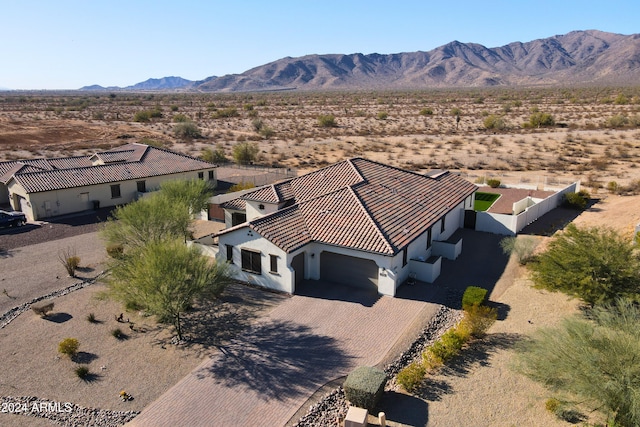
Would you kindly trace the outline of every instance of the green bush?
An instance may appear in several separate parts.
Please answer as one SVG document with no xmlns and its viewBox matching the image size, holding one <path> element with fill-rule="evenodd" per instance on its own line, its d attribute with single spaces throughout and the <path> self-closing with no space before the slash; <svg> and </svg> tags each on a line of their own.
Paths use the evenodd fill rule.
<svg viewBox="0 0 640 427">
<path fill-rule="evenodd" d="M 626 116 L 618 114 L 608 118 L 605 122 L 605 127 L 612 128 L 620 128 L 625 126 L 629 124 L 629 118 Z"/>
<path fill-rule="evenodd" d="M 107 255 L 114 259 L 121 259 L 124 253 L 124 249 L 122 245 L 120 244 L 108 244 L 106 248 Z"/>
<path fill-rule="evenodd" d="M 214 119 L 227 118 L 235 117 L 239 116 L 239 112 L 236 108 L 230 107 L 231 108 L 226 108 L 215 111 L 212 116 Z"/>
<path fill-rule="evenodd" d="M 226 163 L 230 160 L 226 158 L 224 147 L 218 144 L 214 150 L 208 147 L 204 148 L 202 152 L 200 157 L 205 161 L 212 163 L 216 163 L 218 164 L 222 163 Z"/>
<path fill-rule="evenodd" d="M 480 306 L 486 301 L 488 290 L 483 288 L 474 286 L 468 286 L 465 291 L 462 298 L 462 306 L 465 311 L 472 306 Z"/>
<path fill-rule="evenodd" d="M 388 117 L 388 113 L 384 111 L 380 111 L 379 113 L 378 111 L 377 118 L 379 120 L 386 120 Z"/>
<path fill-rule="evenodd" d="M 126 338 L 126 336 L 119 327 L 111 331 L 111 335 L 115 338 L 119 340 Z"/>
<path fill-rule="evenodd" d="M 615 181 L 609 181 L 606 186 L 607 191 L 612 194 L 615 194 L 619 192 L 620 188 L 619 184 Z"/>
<path fill-rule="evenodd" d="M 571 208 L 581 210 L 585 209 L 589 198 L 584 196 L 586 195 L 584 194 L 572 192 L 569 192 L 564 195 L 566 205 Z"/>
<path fill-rule="evenodd" d="M 420 110 L 419 114 L 425 116 L 429 115 L 433 115 L 433 109 L 431 108 L 424 108 Z"/>
<path fill-rule="evenodd" d="M 455 329 L 450 329 L 429 347 L 427 351 L 432 356 L 431 359 L 440 363 L 444 363 L 453 357 L 458 354 L 465 342 L 464 336 Z"/>
<path fill-rule="evenodd" d="M 555 414 L 558 409 L 560 408 L 561 404 L 561 403 L 558 399 L 554 398 L 550 398 L 546 400 L 545 405 L 546 410 L 550 412 Z"/>
<path fill-rule="evenodd" d="M 504 253 L 508 255 L 515 254 L 519 263 L 523 266 L 533 259 L 533 254 L 538 243 L 536 239 L 532 237 L 526 236 L 514 237 L 516 236 L 509 236 L 504 238 L 500 241 L 500 245 Z"/>
<path fill-rule="evenodd" d="M 194 139 L 201 138 L 202 134 L 198 126 L 194 123 L 189 121 L 189 122 L 178 123 L 174 128 L 174 133 L 177 138 L 186 139 L 191 138 L 189 139 Z"/>
<path fill-rule="evenodd" d="M 43 318 L 47 316 L 49 312 L 53 310 L 54 306 L 54 302 L 52 302 L 42 305 L 32 305 L 31 308 L 33 312 L 39 315 Z"/>
<path fill-rule="evenodd" d="M 72 357 L 76 355 L 78 351 L 79 347 L 79 341 L 74 338 L 65 338 L 59 343 L 58 348 L 58 352 L 67 356 Z"/>
<path fill-rule="evenodd" d="M 386 374 L 382 371 L 374 367 L 361 366 L 357 368 L 349 374 L 343 385 L 346 398 L 352 405 L 372 411 L 382 396 L 387 379 Z"/>
<path fill-rule="evenodd" d="M 501 181 L 498 179 L 488 179 L 487 181 L 487 185 L 488 185 L 492 188 L 497 188 L 501 185 Z"/>
<path fill-rule="evenodd" d="M 497 311 L 495 308 L 478 305 L 471 305 L 465 311 L 464 316 L 458 327 L 459 329 L 463 329 L 472 336 L 476 338 L 480 338 L 484 336 L 486 332 L 497 319 Z"/>
<path fill-rule="evenodd" d="M 494 115 L 489 115 L 484 119 L 483 123 L 485 128 L 488 129 L 499 130 L 503 130 L 507 128 L 507 124 L 504 118 L 500 116 Z"/>
<path fill-rule="evenodd" d="M 318 118 L 318 125 L 321 127 L 337 127 L 337 123 L 334 115 L 332 114 L 328 114 L 326 115 L 320 115 Z"/>
<path fill-rule="evenodd" d="M 406 391 L 411 392 L 418 388 L 418 387 L 424 378 L 426 370 L 423 364 L 418 361 L 416 361 L 407 366 L 398 373 L 396 380 Z"/>
<path fill-rule="evenodd" d="M 173 117 L 173 122 L 180 123 L 182 123 L 190 121 L 189 117 L 184 114 L 180 113 L 181 114 L 175 114 Z"/>
<path fill-rule="evenodd" d="M 150 112 L 145 110 L 146 111 L 139 111 L 134 114 L 133 121 L 138 122 L 146 122 L 150 121 L 151 116 Z"/>
<path fill-rule="evenodd" d="M 75 368 L 75 372 L 78 378 L 83 379 L 83 380 L 89 377 L 90 373 L 89 367 L 85 365 L 81 365 Z"/>
<path fill-rule="evenodd" d="M 555 125 L 555 120 L 552 115 L 548 113 L 538 112 L 534 112 L 530 117 L 529 123 L 531 127 L 539 128 L 540 127 L 552 126 Z"/>
</svg>

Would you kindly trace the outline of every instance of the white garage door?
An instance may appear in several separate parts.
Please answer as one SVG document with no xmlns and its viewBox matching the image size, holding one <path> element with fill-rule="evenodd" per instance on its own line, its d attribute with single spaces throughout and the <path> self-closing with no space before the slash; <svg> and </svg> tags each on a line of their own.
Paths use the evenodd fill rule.
<svg viewBox="0 0 640 427">
<path fill-rule="evenodd" d="M 374 261 L 330 252 L 322 252 L 320 261 L 321 267 L 321 280 L 333 282 L 377 291 L 378 277 L 378 266 Z"/>
</svg>

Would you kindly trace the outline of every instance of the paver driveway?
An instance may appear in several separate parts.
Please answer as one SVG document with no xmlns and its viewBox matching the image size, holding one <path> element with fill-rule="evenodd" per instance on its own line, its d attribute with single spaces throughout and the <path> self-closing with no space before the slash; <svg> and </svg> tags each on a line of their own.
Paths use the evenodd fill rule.
<svg viewBox="0 0 640 427">
<path fill-rule="evenodd" d="M 146 408 L 128 426 L 283 426 L 318 388 L 329 381 L 346 375 L 356 366 L 377 364 L 414 320 L 437 311 L 438 305 L 415 300 L 376 296 L 352 289 L 316 282 L 306 282 L 300 292 L 280 305 L 239 337 L 227 345 Z"/>
</svg>

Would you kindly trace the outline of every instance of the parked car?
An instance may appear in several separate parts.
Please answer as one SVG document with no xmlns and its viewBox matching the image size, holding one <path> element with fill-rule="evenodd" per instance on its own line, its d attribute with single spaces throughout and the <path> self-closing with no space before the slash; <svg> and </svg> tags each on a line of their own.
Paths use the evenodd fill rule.
<svg viewBox="0 0 640 427">
<path fill-rule="evenodd" d="M 8 211 L 0 210 L 0 227 L 4 227 L 21 226 L 26 223 L 26 217 L 24 213 L 14 211 L 10 212 Z"/>
</svg>

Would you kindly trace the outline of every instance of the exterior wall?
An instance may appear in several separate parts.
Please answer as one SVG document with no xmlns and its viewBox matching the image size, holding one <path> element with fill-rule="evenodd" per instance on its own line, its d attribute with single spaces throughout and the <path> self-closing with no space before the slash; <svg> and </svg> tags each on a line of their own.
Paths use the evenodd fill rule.
<svg viewBox="0 0 640 427">
<path fill-rule="evenodd" d="M 575 182 L 547 198 L 542 200 L 536 199 L 531 199 L 540 201 L 535 204 L 527 207 L 524 211 L 517 215 L 495 214 L 487 212 L 477 212 L 476 221 L 476 230 L 497 234 L 513 236 L 522 230 L 526 225 L 530 224 L 545 214 L 559 206 L 564 201 L 564 194 L 571 192 L 578 192 L 580 188 L 580 182 Z"/>
<path fill-rule="evenodd" d="M 24 212 L 32 221 L 53 216 L 63 215 L 92 209 L 94 201 L 98 202 L 100 207 L 106 207 L 125 204 L 138 199 L 137 181 L 145 181 L 147 192 L 158 189 L 161 182 L 169 180 L 179 180 L 198 179 L 198 171 L 186 173 L 168 175 L 118 182 L 80 187 L 36 193 L 26 193 L 23 188 L 13 180 L 9 186 L 10 192 L 24 197 L 31 205 L 31 212 Z M 120 184 L 120 198 L 111 198 L 111 185 Z M 205 180 L 208 176 L 208 171 L 204 170 Z M 215 179 L 209 182 L 215 183 Z"/>
<path fill-rule="evenodd" d="M 246 227 L 241 228 L 219 236 L 218 243 L 219 251 L 218 249 L 217 259 L 222 262 L 226 262 L 227 245 L 233 245 L 233 251 L 234 277 L 243 281 L 268 288 L 290 293 L 294 293 L 293 284 L 293 273 L 291 268 L 289 267 L 292 257 L 254 231 Z M 257 274 L 242 270 L 241 249 L 246 249 L 261 252 L 261 274 Z M 278 273 L 270 273 L 270 254 L 278 255 Z"/>
<path fill-rule="evenodd" d="M 246 201 L 246 207 L 247 221 L 250 221 L 268 214 L 275 213 L 278 209 L 278 204 L 266 203 L 262 202 L 250 201 Z M 261 204 L 265 208 L 263 209 L 258 208 Z"/>
</svg>

